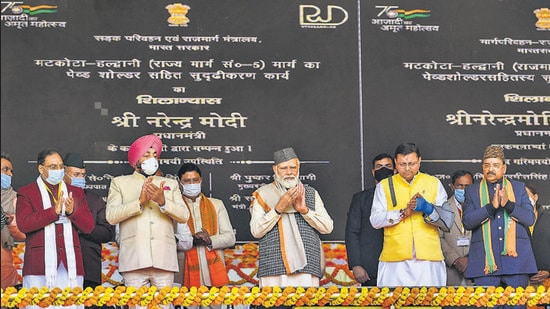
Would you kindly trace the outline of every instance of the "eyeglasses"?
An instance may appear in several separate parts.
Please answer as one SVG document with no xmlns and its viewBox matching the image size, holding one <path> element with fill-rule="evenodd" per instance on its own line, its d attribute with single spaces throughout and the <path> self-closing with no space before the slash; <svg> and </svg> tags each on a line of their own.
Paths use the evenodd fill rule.
<svg viewBox="0 0 550 309">
<path fill-rule="evenodd" d="M 491 167 L 496 169 L 500 169 L 503 165 L 502 163 L 486 163 L 482 164 L 482 166 L 484 169 L 490 169 Z"/>
<path fill-rule="evenodd" d="M 56 170 L 63 169 L 66 167 L 62 164 L 58 165 L 54 164 L 53 164 L 46 166 L 47 165 L 43 165 L 46 169 L 51 170 Z"/>
<path fill-rule="evenodd" d="M 418 165 L 419 163 L 419 161 L 414 161 L 416 162 L 404 162 L 398 163 L 398 167 L 399 166 L 402 168 L 412 168 Z"/>
</svg>

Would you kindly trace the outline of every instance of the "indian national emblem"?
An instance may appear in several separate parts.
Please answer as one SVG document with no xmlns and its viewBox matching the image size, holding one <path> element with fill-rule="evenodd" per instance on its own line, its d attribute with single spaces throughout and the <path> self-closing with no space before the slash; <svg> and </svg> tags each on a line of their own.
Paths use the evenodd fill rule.
<svg viewBox="0 0 550 309">
<path fill-rule="evenodd" d="M 538 20 L 535 24 L 537 28 L 541 29 L 550 30 L 550 10 L 547 8 L 541 8 L 536 10 L 535 9 L 534 13 L 538 19 Z"/>
<path fill-rule="evenodd" d="M 186 15 L 190 9 L 189 5 L 184 5 L 180 3 L 175 3 L 173 4 L 167 5 L 165 8 L 167 9 L 170 15 L 170 16 L 167 20 L 171 27 L 172 26 L 187 26 L 190 20 L 189 19 Z"/>
</svg>

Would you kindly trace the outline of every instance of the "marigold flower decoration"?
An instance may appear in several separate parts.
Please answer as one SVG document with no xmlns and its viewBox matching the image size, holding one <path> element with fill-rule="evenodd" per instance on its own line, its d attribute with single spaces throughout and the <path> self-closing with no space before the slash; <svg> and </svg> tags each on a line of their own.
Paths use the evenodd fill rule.
<svg viewBox="0 0 550 309">
<path fill-rule="evenodd" d="M 183 287 L 126 287 L 122 286 L 112 287 L 99 286 L 94 289 L 90 288 L 83 289 L 79 287 L 62 289 L 57 287 L 50 290 L 45 287 L 22 288 L 18 290 L 12 287 L 1 290 L 1 307 L 20 308 L 30 305 L 37 305 L 41 307 L 78 305 L 117 306 L 130 306 L 139 305 L 154 308 L 170 304 L 185 306 L 210 305 L 261 305 L 268 307 L 283 305 L 290 306 L 376 306 L 399 308 L 406 306 L 466 306 L 489 307 L 500 305 L 527 305 L 531 307 L 550 303 L 550 286 L 541 285 L 537 287 L 530 286 L 513 288 L 491 287 L 398 287 L 391 289 L 387 287 L 341 287 L 333 286 L 327 287 L 284 287 L 232 287 L 226 286 L 209 288 L 204 286 L 187 288 Z"/>
</svg>

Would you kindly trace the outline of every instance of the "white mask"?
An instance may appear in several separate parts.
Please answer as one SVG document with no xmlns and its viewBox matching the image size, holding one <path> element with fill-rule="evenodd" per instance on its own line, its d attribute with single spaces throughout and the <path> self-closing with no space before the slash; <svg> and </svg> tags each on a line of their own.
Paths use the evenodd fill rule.
<svg viewBox="0 0 550 309">
<path fill-rule="evenodd" d="M 149 176 L 154 175 L 158 169 L 159 168 L 159 164 L 156 158 L 152 157 L 142 162 L 140 167 L 143 172 L 144 173 Z"/>
<path fill-rule="evenodd" d="M 535 206 L 535 200 L 533 198 L 529 197 L 530 203 L 531 201 L 532 206 Z"/>
<path fill-rule="evenodd" d="M 183 189 L 182 190 L 184 195 L 190 197 L 194 197 L 198 196 L 201 192 L 201 183 L 195 183 L 191 184 L 182 184 Z"/>
</svg>

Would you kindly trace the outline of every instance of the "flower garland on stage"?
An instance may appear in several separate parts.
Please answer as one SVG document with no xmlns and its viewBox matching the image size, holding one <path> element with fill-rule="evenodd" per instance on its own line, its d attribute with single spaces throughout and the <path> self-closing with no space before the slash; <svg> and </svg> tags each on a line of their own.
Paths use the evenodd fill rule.
<svg viewBox="0 0 550 309">
<path fill-rule="evenodd" d="M 171 304 L 184 306 L 233 305 L 262 305 L 266 307 L 279 306 L 379 306 L 386 308 L 408 306 L 465 306 L 492 307 L 498 305 L 527 305 L 531 307 L 550 303 L 550 288 L 542 285 L 537 287 L 529 286 L 524 288 L 480 287 L 423 287 L 419 288 L 399 287 L 392 289 L 385 287 L 343 287 L 331 286 L 327 288 L 279 287 L 230 287 L 226 286 L 219 288 L 197 287 L 166 287 L 159 289 L 155 286 L 138 288 L 121 286 L 115 287 L 77 288 L 55 288 L 49 291 L 46 287 L 29 289 L 23 288 L 18 290 L 12 287 L 1 290 L 1 307 L 25 307 L 29 305 L 36 305 L 45 308 L 51 305 L 62 306 L 74 305 L 97 306 L 127 306 L 139 305 L 157 309 L 161 305 Z"/>
</svg>

